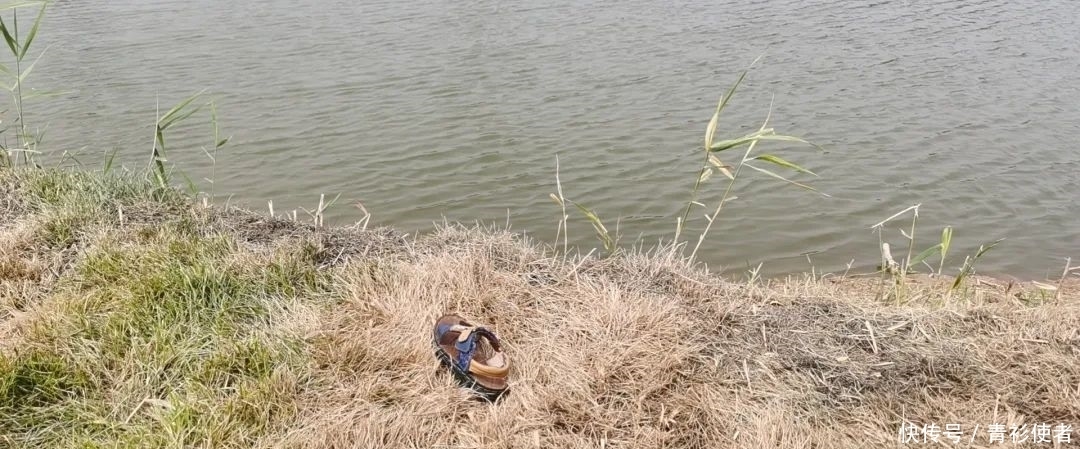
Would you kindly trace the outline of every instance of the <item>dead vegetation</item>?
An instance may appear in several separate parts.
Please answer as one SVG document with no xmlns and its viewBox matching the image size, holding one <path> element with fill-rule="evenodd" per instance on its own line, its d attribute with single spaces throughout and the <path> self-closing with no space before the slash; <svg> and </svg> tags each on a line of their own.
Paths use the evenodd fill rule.
<svg viewBox="0 0 1080 449">
<path fill-rule="evenodd" d="M 976 279 L 946 302 L 939 280 L 908 279 L 909 302 L 883 302 L 878 278 L 794 278 L 763 283 L 733 282 L 689 266 L 672 248 L 602 258 L 555 258 L 539 246 L 504 231 L 447 226 L 427 236 L 407 237 L 386 229 L 320 228 L 243 211 L 207 209 L 155 189 L 150 181 L 56 172 L 0 172 L 0 401 L 0 440 L 12 447 L 273 447 L 306 448 L 387 447 L 536 448 L 557 447 L 895 447 L 902 422 L 973 425 L 1080 424 L 1080 285 L 1064 284 L 1059 296 L 1025 284 Z M 495 328 L 513 362 L 510 394 L 494 406 L 473 400 L 438 369 L 430 339 L 433 319 L 452 310 Z"/>
<path fill-rule="evenodd" d="M 760 286 L 726 282 L 686 267 L 664 253 L 572 262 L 551 259 L 507 234 L 448 228 L 428 240 L 464 242 L 412 261 L 347 267 L 334 285 L 344 288 L 344 302 L 322 326 L 317 340 L 320 378 L 330 379 L 329 387 L 311 391 L 306 405 L 320 413 L 308 415 L 290 441 L 296 447 L 400 446 L 523 447 L 862 447 L 894 444 L 901 421 L 974 424 L 1069 423 L 1080 421 L 1080 315 L 1073 297 L 1056 304 L 1029 305 L 1009 296 L 982 292 L 977 304 L 913 304 L 892 307 L 875 301 L 874 284 L 857 280 L 838 282 L 791 279 Z M 452 309 L 491 324 L 505 337 L 516 368 L 511 394 L 496 407 L 470 401 L 434 370 L 427 319 Z"/>
</svg>

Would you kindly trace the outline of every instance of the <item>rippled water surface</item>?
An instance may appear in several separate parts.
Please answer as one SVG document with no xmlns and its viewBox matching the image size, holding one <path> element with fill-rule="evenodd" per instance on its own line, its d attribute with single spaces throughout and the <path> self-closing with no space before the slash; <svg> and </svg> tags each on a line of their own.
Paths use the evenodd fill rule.
<svg viewBox="0 0 1080 449">
<path fill-rule="evenodd" d="M 329 212 L 332 223 L 349 223 L 360 215 L 351 204 L 361 200 L 378 222 L 409 231 L 424 230 L 443 220 L 505 224 L 543 239 L 553 239 L 559 212 L 550 199 L 558 154 L 565 196 L 593 207 L 628 242 L 669 237 L 694 180 L 703 132 L 716 100 L 746 64 L 765 53 L 721 123 L 726 136 L 757 128 L 773 102 L 772 123 L 778 130 L 808 137 L 828 150 L 773 148 L 821 175 L 801 178 L 833 196 L 826 198 L 758 176 L 748 176 L 702 252 L 706 260 L 733 273 L 762 261 L 771 274 L 810 269 L 841 271 L 850 260 L 861 269 L 875 265 L 877 239 L 868 226 L 912 204 L 922 203 L 918 246 L 930 246 L 944 224 L 956 226 L 956 255 L 1003 236 L 1009 238 L 983 261 L 983 271 L 1038 278 L 1060 270 L 1064 256 L 1080 257 L 1080 180 L 1080 2 L 1059 0 L 848 1 L 823 4 L 792 0 L 728 1 L 647 1 L 539 0 L 535 1 L 145 0 L 56 0 L 34 47 L 50 46 L 28 85 L 67 93 L 29 101 L 27 123 L 45 126 L 48 149 L 80 151 L 83 163 L 100 163 L 102 153 L 117 147 L 128 165 L 141 165 L 150 149 L 156 100 L 166 107 L 203 87 L 218 101 L 223 128 L 235 138 L 219 159 L 217 191 L 233 195 L 232 201 L 263 209 L 270 199 L 278 211 L 316 205 L 320 193 L 342 197 Z M 199 179 L 210 171 L 198 146 L 211 138 L 204 116 L 177 130 L 170 159 Z M 571 236 L 580 243 L 595 245 L 589 226 L 576 214 Z M 721 185 L 715 177 L 705 199 L 718 197 Z M 904 240 L 893 226 L 888 236 L 896 247 Z"/>
</svg>

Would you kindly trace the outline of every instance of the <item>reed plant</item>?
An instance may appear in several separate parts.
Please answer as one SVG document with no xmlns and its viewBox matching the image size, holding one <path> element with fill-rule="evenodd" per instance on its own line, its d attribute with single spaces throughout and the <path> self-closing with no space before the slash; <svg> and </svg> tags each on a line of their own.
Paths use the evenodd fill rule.
<svg viewBox="0 0 1080 449">
<path fill-rule="evenodd" d="M 750 70 L 758 61 L 760 57 L 741 73 L 720 100 L 706 128 L 702 154 L 703 162 L 696 175 L 690 197 L 681 216 L 677 217 L 673 240 L 678 247 L 687 244 L 681 240 L 686 226 L 695 207 L 708 208 L 706 204 L 699 201 L 699 197 L 707 182 L 718 172 L 727 178 L 727 183 L 712 212 L 703 214 L 706 223 L 687 258 L 693 262 L 714 223 L 727 203 L 737 198 L 734 194 L 734 187 L 745 169 L 752 170 L 791 185 L 812 191 L 827 197 L 828 195 L 811 186 L 765 168 L 762 164 L 768 164 L 799 173 L 818 176 L 813 172 L 796 163 L 772 153 L 761 154 L 757 152 L 759 144 L 766 142 L 796 143 L 821 149 L 821 147 L 800 137 L 777 133 L 769 124 L 772 109 L 756 132 L 734 138 L 716 141 L 716 132 L 723 112 Z M 618 236 L 611 233 L 595 211 L 579 203 L 568 200 L 563 196 L 561 182 L 558 176 L 558 159 L 556 165 L 556 182 L 557 194 L 553 193 L 549 196 L 562 208 L 556 240 L 562 235 L 564 254 L 567 246 L 566 240 L 567 223 L 566 202 L 570 203 L 576 207 L 593 227 L 607 254 L 614 254 L 618 246 Z M 746 147 L 734 165 L 727 165 L 718 157 L 719 153 Z"/>
<path fill-rule="evenodd" d="M 167 157 L 166 131 L 202 109 L 203 104 L 192 104 L 206 91 L 204 90 L 185 99 L 173 107 L 163 115 L 160 114 L 160 105 L 154 128 L 154 135 L 152 151 L 150 156 L 149 165 L 150 170 L 160 188 L 167 188 L 169 184 L 169 170 L 164 163 L 168 162 Z"/>
<path fill-rule="evenodd" d="M 205 146 L 201 148 L 204 153 L 211 162 L 211 172 L 209 177 L 203 178 L 209 185 L 209 190 L 203 198 L 205 206 L 214 203 L 216 191 L 218 152 L 231 140 L 231 136 L 222 137 L 216 105 L 212 100 L 209 104 L 211 125 L 212 129 L 212 144 L 209 149 Z"/>
<path fill-rule="evenodd" d="M 689 264 L 694 262 L 714 224 L 727 204 L 736 199 L 735 190 L 740 179 L 744 178 L 747 170 L 757 172 L 787 184 L 814 192 L 825 197 L 830 196 L 812 186 L 764 167 L 769 165 L 802 174 L 816 176 L 814 172 L 791 160 L 773 153 L 760 152 L 761 145 L 774 142 L 804 145 L 822 150 L 819 146 L 803 138 L 778 132 L 769 126 L 772 108 L 756 131 L 739 137 L 717 140 L 717 132 L 721 117 L 751 68 L 756 64 L 756 59 L 750 67 L 743 71 L 720 99 L 706 127 L 703 148 L 701 152 L 702 162 L 691 190 L 690 198 L 677 218 L 673 241 L 676 247 L 691 250 L 685 256 Z M 926 266 L 931 276 L 944 276 L 946 261 L 952 247 L 953 229 L 950 225 L 943 228 L 940 235 L 940 241 L 916 254 L 916 233 L 918 229 L 920 204 L 916 204 L 898 212 L 870 227 L 877 234 L 880 253 L 879 271 L 882 275 L 882 282 L 890 278 L 892 282 L 891 296 L 898 302 L 905 300 L 908 276 L 916 272 L 917 267 Z M 562 238 L 563 253 L 567 254 L 567 203 L 575 206 L 593 227 L 607 254 L 614 254 L 618 247 L 618 236 L 611 233 L 595 210 L 564 197 L 559 173 L 559 163 L 556 157 L 556 192 L 549 195 L 561 208 L 556 243 Z M 974 275 L 976 262 L 1004 239 L 1000 239 L 980 246 L 974 254 L 966 256 L 953 281 L 948 287 L 945 297 L 950 297 L 964 285 L 965 280 Z M 886 225 L 904 217 L 910 217 L 910 224 L 899 232 L 906 240 L 904 253 L 898 262 L 884 236 Z M 718 198 L 711 207 L 700 199 L 708 182 L 718 174 L 727 179 Z M 686 228 L 697 208 L 706 209 L 704 227 L 695 239 L 685 239 Z M 744 149 L 731 165 L 719 158 L 724 151 Z M 761 277 L 761 265 L 747 272 L 750 280 L 755 281 Z M 926 260 L 938 258 L 936 268 Z M 1074 268 L 1067 264 L 1065 278 Z M 845 278 L 853 265 L 854 259 L 844 273 Z M 880 297 L 890 296 L 882 288 Z"/>
<path fill-rule="evenodd" d="M 694 207 L 706 208 L 706 204 L 697 200 L 706 182 L 717 172 L 727 178 L 727 183 L 720 198 L 712 212 L 704 215 L 706 222 L 705 228 L 699 235 L 688 258 L 693 261 L 726 203 L 737 198 L 733 193 L 736 183 L 740 178 L 744 168 L 752 170 L 782 181 L 787 184 L 812 191 L 824 196 L 828 195 L 807 184 L 795 181 L 763 167 L 759 163 L 769 164 L 785 169 L 813 176 L 818 175 L 796 163 L 774 154 L 759 154 L 755 152 L 759 144 L 765 142 L 777 142 L 796 143 L 810 146 L 820 149 L 820 147 L 802 138 L 790 135 L 780 134 L 768 126 L 772 109 L 771 103 L 769 113 L 757 131 L 737 138 L 716 141 L 716 132 L 722 114 L 749 71 L 760 60 L 759 56 L 736 80 L 728 90 L 720 99 L 706 128 L 702 156 L 703 160 L 682 216 L 677 218 L 674 239 L 678 244 Z M 747 148 L 734 166 L 729 166 L 720 159 L 718 154 L 725 151 L 737 149 L 742 147 Z"/>
<path fill-rule="evenodd" d="M 27 65 L 27 58 L 30 54 L 31 46 L 37 36 L 48 5 L 48 1 L 18 1 L 0 5 L 0 14 L 11 11 L 10 23 L 0 15 L 0 32 L 13 59 L 12 68 L 0 62 L 0 85 L 9 92 L 15 109 L 16 117 L 15 130 L 16 146 L 0 145 L 0 166 L 28 165 L 33 163 L 34 155 L 39 153 L 38 148 L 41 138 L 41 134 L 32 133 L 25 119 L 24 110 L 24 103 L 28 96 L 24 96 L 24 84 L 36 65 L 49 48 L 44 49 Z M 37 8 L 31 27 L 25 36 L 21 35 L 19 25 L 19 10 L 30 7 Z"/>
<path fill-rule="evenodd" d="M 908 276 L 917 272 L 916 268 L 921 264 L 928 268 L 927 274 L 934 276 L 943 276 L 947 257 L 952 246 L 953 230 L 952 226 L 947 226 L 942 229 L 939 242 L 913 256 L 916 245 L 915 238 L 921 204 L 916 204 L 898 212 L 870 227 L 877 234 L 880 251 L 879 271 L 883 274 L 882 280 L 891 279 L 893 287 L 891 297 L 898 303 L 905 301 Z M 952 297 L 964 284 L 965 280 L 974 275 L 976 262 L 990 250 L 1006 239 L 1002 238 L 980 246 L 974 254 L 966 256 L 957 274 L 949 285 L 944 296 L 946 300 Z M 906 215 L 911 215 L 911 224 L 905 229 L 900 227 L 899 232 L 907 241 L 906 256 L 898 262 L 893 256 L 891 248 L 884 235 L 887 224 Z M 926 261 L 934 256 L 938 258 L 937 270 Z M 881 298 L 887 296 L 882 288 Z"/>
</svg>

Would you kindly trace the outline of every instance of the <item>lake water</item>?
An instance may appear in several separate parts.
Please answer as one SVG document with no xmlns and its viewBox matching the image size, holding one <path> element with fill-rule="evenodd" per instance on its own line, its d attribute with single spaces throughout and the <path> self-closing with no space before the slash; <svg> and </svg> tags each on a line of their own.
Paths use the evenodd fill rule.
<svg viewBox="0 0 1080 449">
<path fill-rule="evenodd" d="M 770 275 L 807 270 L 841 271 L 852 258 L 856 269 L 874 267 L 878 256 L 872 224 L 912 204 L 922 203 L 918 247 L 934 244 L 942 225 L 955 225 L 953 267 L 982 242 L 1009 238 L 980 262 L 982 272 L 1037 278 L 1059 274 L 1065 256 L 1080 257 L 1080 146 L 1080 1 L 995 0 L 810 2 L 790 0 L 729 1 L 593 0 L 480 1 L 204 0 L 56 0 L 51 6 L 32 54 L 50 46 L 26 85 L 66 93 L 27 101 L 27 123 L 46 128 L 46 148 L 78 152 L 84 164 L 100 164 L 104 152 L 117 148 L 128 166 L 142 166 L 150 149 L 156 101 L 164 108 L 203 88 L 216 100 L 224 132 L 234 137 L 218 161 L 216 192 L 233 195 L 230 201 L 263 210 L 271 199 L 278 211 L 315 206 L 321 193 L 342 198 L 327 212 L 330 223 L 347 224 L 361 216 L 352 204 L 361 200 L 377 223 L 420 232 L 443 220 L 505 224 L 550 242 L 560 213 L 548 195 L 555 191 L 555 158 L 559 157 L 565 196 L 595 209 L 628 243 L 669 238 L 696 176 L 703 132 L 717 99 L 752 60 L 764 54 L 721 121 L 720 136 L 729 137 L 757 128 L 772 104 L 772 123 L 778 131 L 804 136 L 828 150 L 765 146 L 821 175 L 796 177 L 833 196 L 827 199 L 753 173 L 734 189 L 739 198 L 722 214 L 702 252 L 703 259 L 733 275 L 761 261 Z M 211 140 L 205 113 L 174 132 L 170 159 L 197 180 L 210 172 L 199 146 Z M 592 246 L 597 244 L 586 221 L 574 214 L 571 240 Z M 723 185 L 713 177 L 703 199 L 714 205 Z M 905 245 L 896 225 L 886 234 L 895 247 Z M 28 29 L 30 10 L 22 10 L 22 30 Z"/>
</svg>

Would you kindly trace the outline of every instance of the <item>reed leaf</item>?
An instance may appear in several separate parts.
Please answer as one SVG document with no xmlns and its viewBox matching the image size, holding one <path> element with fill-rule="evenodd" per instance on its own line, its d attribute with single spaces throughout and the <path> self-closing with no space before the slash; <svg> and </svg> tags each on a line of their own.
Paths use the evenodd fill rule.
<svg viewBox="0 0 1080 449">
<path fill-rule="evenodd" d="M 775 134 L 776 133 L 770 133 L 769 135 L 763 136 L 763 140 L 775 141 L 788 142 L 798 143 L 808 145 L 813 147 L 821 151 L 824 151 L 824 148 L 814 143 L 796 136 Z"/>
<path fill-rule="evenodd" d="M 553 193 L 550 193 L 549 195 L 550 197 L 557 205 L 562 206 L 563 206 L 563 202 Z"/>
<path fill-rule="evenodd" d="M 943 228 L 940 245 L 941 247 L 941 255 L 939 265 L 938 274 L 942 274 L 944 263 L 951 245 L 953 230 L 952 226 L 947 226 Z"/>
<path fill-rule="evenodd" d="M 734 174 L 730 171 L 731 167 L 725 164 L 718 158 L 714 155 L 710 154 L 708 157 L 709 162 L 715 169 L 723 174 L 731 180 L 734 180 Z"/>
<path fill-rule="evenodd" d="M 19 1 L 9 2 L 5 4 L 0 4 L 0 11 L 19 8 L 29 6 L 37 5 L 47 3 L 47 2 L 40 0 L 29 0 L 25 1 Z"/>
<path fill-rule="evenodd" d="M 597 214 L 591 210 L 580 204 L 571 200 L 567 200 L 582 212 L 590 222 L 597 234 L 607 252 L 610 253 L 614 251 L 615 242 Z"/>
<path fill-rule="evenodd" d="M 705 138 L 705 149 L 707 150 L 712 144 L 714 137 L 716 128 L 718 124 L 719 117 L 723 103 L 723 97 L 718 103 L 717 108 L 710 120 L 709 124 L 707 126 Z"/>
<path fill-rule="evenodd" d="M 990 245 L 981 246 L 974 257 L 976 260 L 982 256 L 991 249 L 1000 243 L 1005 240 L 1005 238 L 1001 238 L 989 244 Z"/>
<path fill-rule="evenodd" d="M 770 154 L 763 154 L 765 155 L 760 155 L 753 158 L 755 160 L 760 160 L 797 171 L 815 176 L 817 176 L 815 173 L 796 164 L 774 155 Z"/>
<path fill-rule="evenodd" d="M 787 178 L 774 172 L 747 163 L 742 164 L 749 168 L 775 178 L 791 184 L 820 194 L 826 197 L 830 197 L 831 196 L 820 191 L 813 187 Z"/>
<path fill-rule="evenodd" d="M 7 25 L 1 16 L 0 18 L 0 34 L 2 34 L 4 39 L 8 46 L 11 51 L 12 55 L 18 58 L 19 52 L 19 45 L 15 37 L 11 34 Z"/>
<path fill-rule="evenodd" d="M 734 139 L 728 139 L 717 142 L 708 148 L 710 152 L 720 152 L 739 147 L 750 143 L 756 140 L 763 136 L 765 132 L 772 132 L 771 128 L 763 130 Z"/>
<path fill-rule="evenodd" d="M 703 183 L 707 181 L 713 174 L 714 172 L 712 168 L 706 168 L 701 174 L 700 179 L 699 177 L 699 182 Z"/>
<path fill-rule="evenodd" d="M 180 176 L 184 179 L 188 192 L 193 196 L 197 195 L 199 191 L 198 187 L 194 181 L 184 172 L 180 171 Z"/>
<path fill-rule="evenodd" d="M 42 2 L 41 7 L 31 29 L 27 35 L 24 42 L 21 47 L 17 57 L 20 61 L 24 58 L 28 51 L 30 46 L 37 34 L 42 20 L 45 15 L 45 11 L 48 4 L 47 2 Z"/>
<path fill-rule="evenodd" d="M 180 102 L 165 114 L 158 119 L 158 128 L 166 129 L 173 124 L 178 121 L 188 117 L 200 109 L 201 109 L 202 105 L 197 106 L 196 108 L 185 111 L 185 108 L 189 105 L 205 92 L 205 89 Z"/>
<path fill-rule="evenodd" d="M 987 245 L 981 245 L 975 255 L 967 257 L 962 267 L 951 288 L 953 290 L 959 289 L 965 279 L 974 273 L 975 262 L 987 252 L 1006 239 L 1002 238 L 995 241 Z"/>
<path fill-rule="evenodd" d="M 908 269 L 920 263 L 926 259 L 930 257 L 936 253 L 940 253 L 942 246 L 940 243 L 935 245 L 928 248 L 917 255 L 910 261 L 908 263 Z"/>
<path fill-rule="evenodd" d="M 114 149 L 113 151 L 106 153 L 106 155 L 103 162 L 102 173 L 107 174 L 111 172 L 114 165 L 115 159 L 118 153 L 119 149 Z"/>
<path fill-rule="evenodd" d="M 717 107 L 707 127 L 705 143 L 705 149 L 708 150 L 712 145 L 716 128 L 719 122 L 719 117 L 738 88 L 744 80 L 748 72 L 756 63 L 761 58 L 759 57 L 745 70 L 739 76 L 736 81 L 728 90 L 726 94 L 722 96 L 718 103 Z"/>
<path fill-rule="evenodd" d="M 823 148 L 806 140 L 793 136 L 776 134 L 774 128 L 767 128 L 735 139 L 729 139 L 714 143 L 710 148 L 710 152 L 720 152 L 745 145 L 755 140 L 791 142 L 800 143 L 812 146 L 819 149 Z"/>
</svg>

